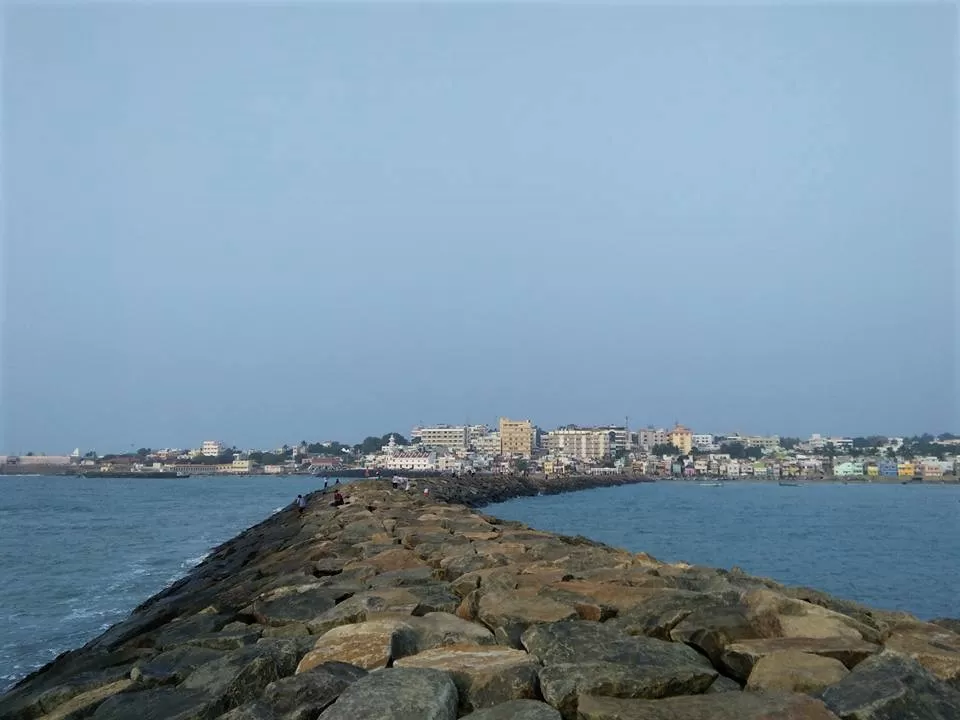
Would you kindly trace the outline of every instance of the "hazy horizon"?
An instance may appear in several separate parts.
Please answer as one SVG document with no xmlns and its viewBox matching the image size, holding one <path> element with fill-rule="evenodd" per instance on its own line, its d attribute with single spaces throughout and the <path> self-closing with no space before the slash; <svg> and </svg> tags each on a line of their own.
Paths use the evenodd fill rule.
<svg viewBox="0 0 960 720">
<path fill-rule="evenodd" d="M 791 435 L 908 435 L 960 431 L 958 299 L 957 7 L 949 4 L 686 7 L 525 4 L 118 5 L 92 4 L 2 7 L 2 329 L 0 353 L 0 453 L 194 446 L 213 437 L 243 448 L 322 440 L 354 441 L 423 423 L 495 422 L 498 416 L 528 418 L 545 429 L 567 424 L 687 425 L 696 431 Z"/>
</svg>

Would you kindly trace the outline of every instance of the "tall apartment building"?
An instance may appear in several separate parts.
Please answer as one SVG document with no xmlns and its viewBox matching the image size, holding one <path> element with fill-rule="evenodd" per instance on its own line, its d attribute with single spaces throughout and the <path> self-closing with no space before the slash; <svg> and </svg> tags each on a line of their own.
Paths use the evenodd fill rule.
<svg viewBox="0 0 960 720">
<path fill-rule="evenodd" d="M 661 445 L 669 443 L 668 433 L 662 429 L 655 429 L 649 426 L 648 428 L 637 431 L 638 441 L 638 446 L 645 451 L 650 451 L 656 445 Z"/>
<path fill-rule="evenodd" d="M 469 429 L 464 426 L 453 426 L 441 425 L 439 426 L 418 428 L 418 435 L 424 447 L 442 447 L 457 450 L 466 450 L 469 443 Z"/>
<path fill-rule="evenodd" d="M 551 454 L 577 458 L 585 460 L 597 460 L 610 455 L 613 451 L 615 435 L 610 429 L 581 428 L 562 428 L 547 433 L 547 447 Z"/>
<path fill-rule="evenodd" d="M 223 452 L 224 446 L 222 442 L 210 440 L 211 441 L 204 441 L 201 446 L 201 455 L 208 457 L 217 457 Z"/>
<path fill-rule="evenodd" d="M 500 418 L 499 427 L 501 446 L 500 454 L 504 456 L 519 455 L 525 458 L 532 458 L 534 441 L 534 429 L 530 420 L 512 420 L 505 418 Z"/>
<path fill-rule="evenodd" d="M 693 443 L 693 435 L 691 430 L 681 425 L 677 424 L 669 433 L 669 440 L 682 454 L 688 454 L 692 451 Z"/>
</svg>

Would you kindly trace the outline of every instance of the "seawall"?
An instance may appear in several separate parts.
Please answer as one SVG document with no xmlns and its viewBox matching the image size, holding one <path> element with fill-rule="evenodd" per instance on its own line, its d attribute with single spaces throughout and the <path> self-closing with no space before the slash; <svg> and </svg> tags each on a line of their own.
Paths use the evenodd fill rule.
<svg viewBox="0 0 960 720">
<path fill-rule="evenodd" d="M 65 653 L 0 697 L 1 720 L 131 719 L 320 720 L 560 720 L 848 719 L 960 718 L 960 621 L 945 619 L 927 623 L 907 614 L 879 611 L 807 588 L 788 587 L 737 571 L 668 563 L 587 540 L 554 535 L 485 515 L 475 507 L 523 495 L 547 494 L 623 483 L 622 477 L 419 479 L 415 491 L 394 490 L 386 480 L 345 484 L 346 505 L 331 507 L 332 493 L 311 495 L 304 515 L 290 507 L 218 547 L 187 576 L 136 608 L 130 616 L 78 650 Z"/>
</svg>

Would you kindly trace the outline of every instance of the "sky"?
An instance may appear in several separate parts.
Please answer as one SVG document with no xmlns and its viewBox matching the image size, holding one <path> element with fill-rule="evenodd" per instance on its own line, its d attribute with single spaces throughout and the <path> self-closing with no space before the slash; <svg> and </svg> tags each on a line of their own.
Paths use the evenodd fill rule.
<svg viewBox="0 0 960 720">
<path fill-rule="evenodd" d="M 409 431 L 412 424 L 496 422 L 497 417 L 528 418 L 546 429 L 569 423 L 683 424 L 702 432 L 865 435 L 958 431 L 958 73 L 957 9 L 954 3 L 691 7 L 571 4 L 157 4 L 6 5 L 2 62 L 2 453 L 195 446 L 214 437 L 241 448 Z"/>
</svg>

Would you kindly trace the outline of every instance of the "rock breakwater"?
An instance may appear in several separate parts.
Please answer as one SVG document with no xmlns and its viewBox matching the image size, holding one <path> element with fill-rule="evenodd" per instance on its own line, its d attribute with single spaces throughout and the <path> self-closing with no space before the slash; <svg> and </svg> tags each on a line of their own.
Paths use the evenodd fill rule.
<svg viewBox="0 0 960 720">
<path fill-rule="evenodd" d="M 313 494 L 305 514 L 284 510 L 217 548 L 197 568 L 81 649 L 65 653 L 0 697 L 1 720 L 151 720 L 457 720 L 673 720 L 730 719 L 842 720 L 953 719 L 960 717 L 960 639 L 955 621 L 922 622 L 909 614 L 879 611 L 804 588 L 788 587 L 740 572 L 662 562 L 584 539 L 559 536 L 484 515 L 475 507 L 511 497 L 580 489 L 564 480 L 501 478 L 476 481 L 432 478 L 408 493 L 379 480 L 346 485 L 347 504 L 333 508 L 330 495 Z M 622 479 L 599 477 L 594 485 L 623 483 Z"/>
</svg>

